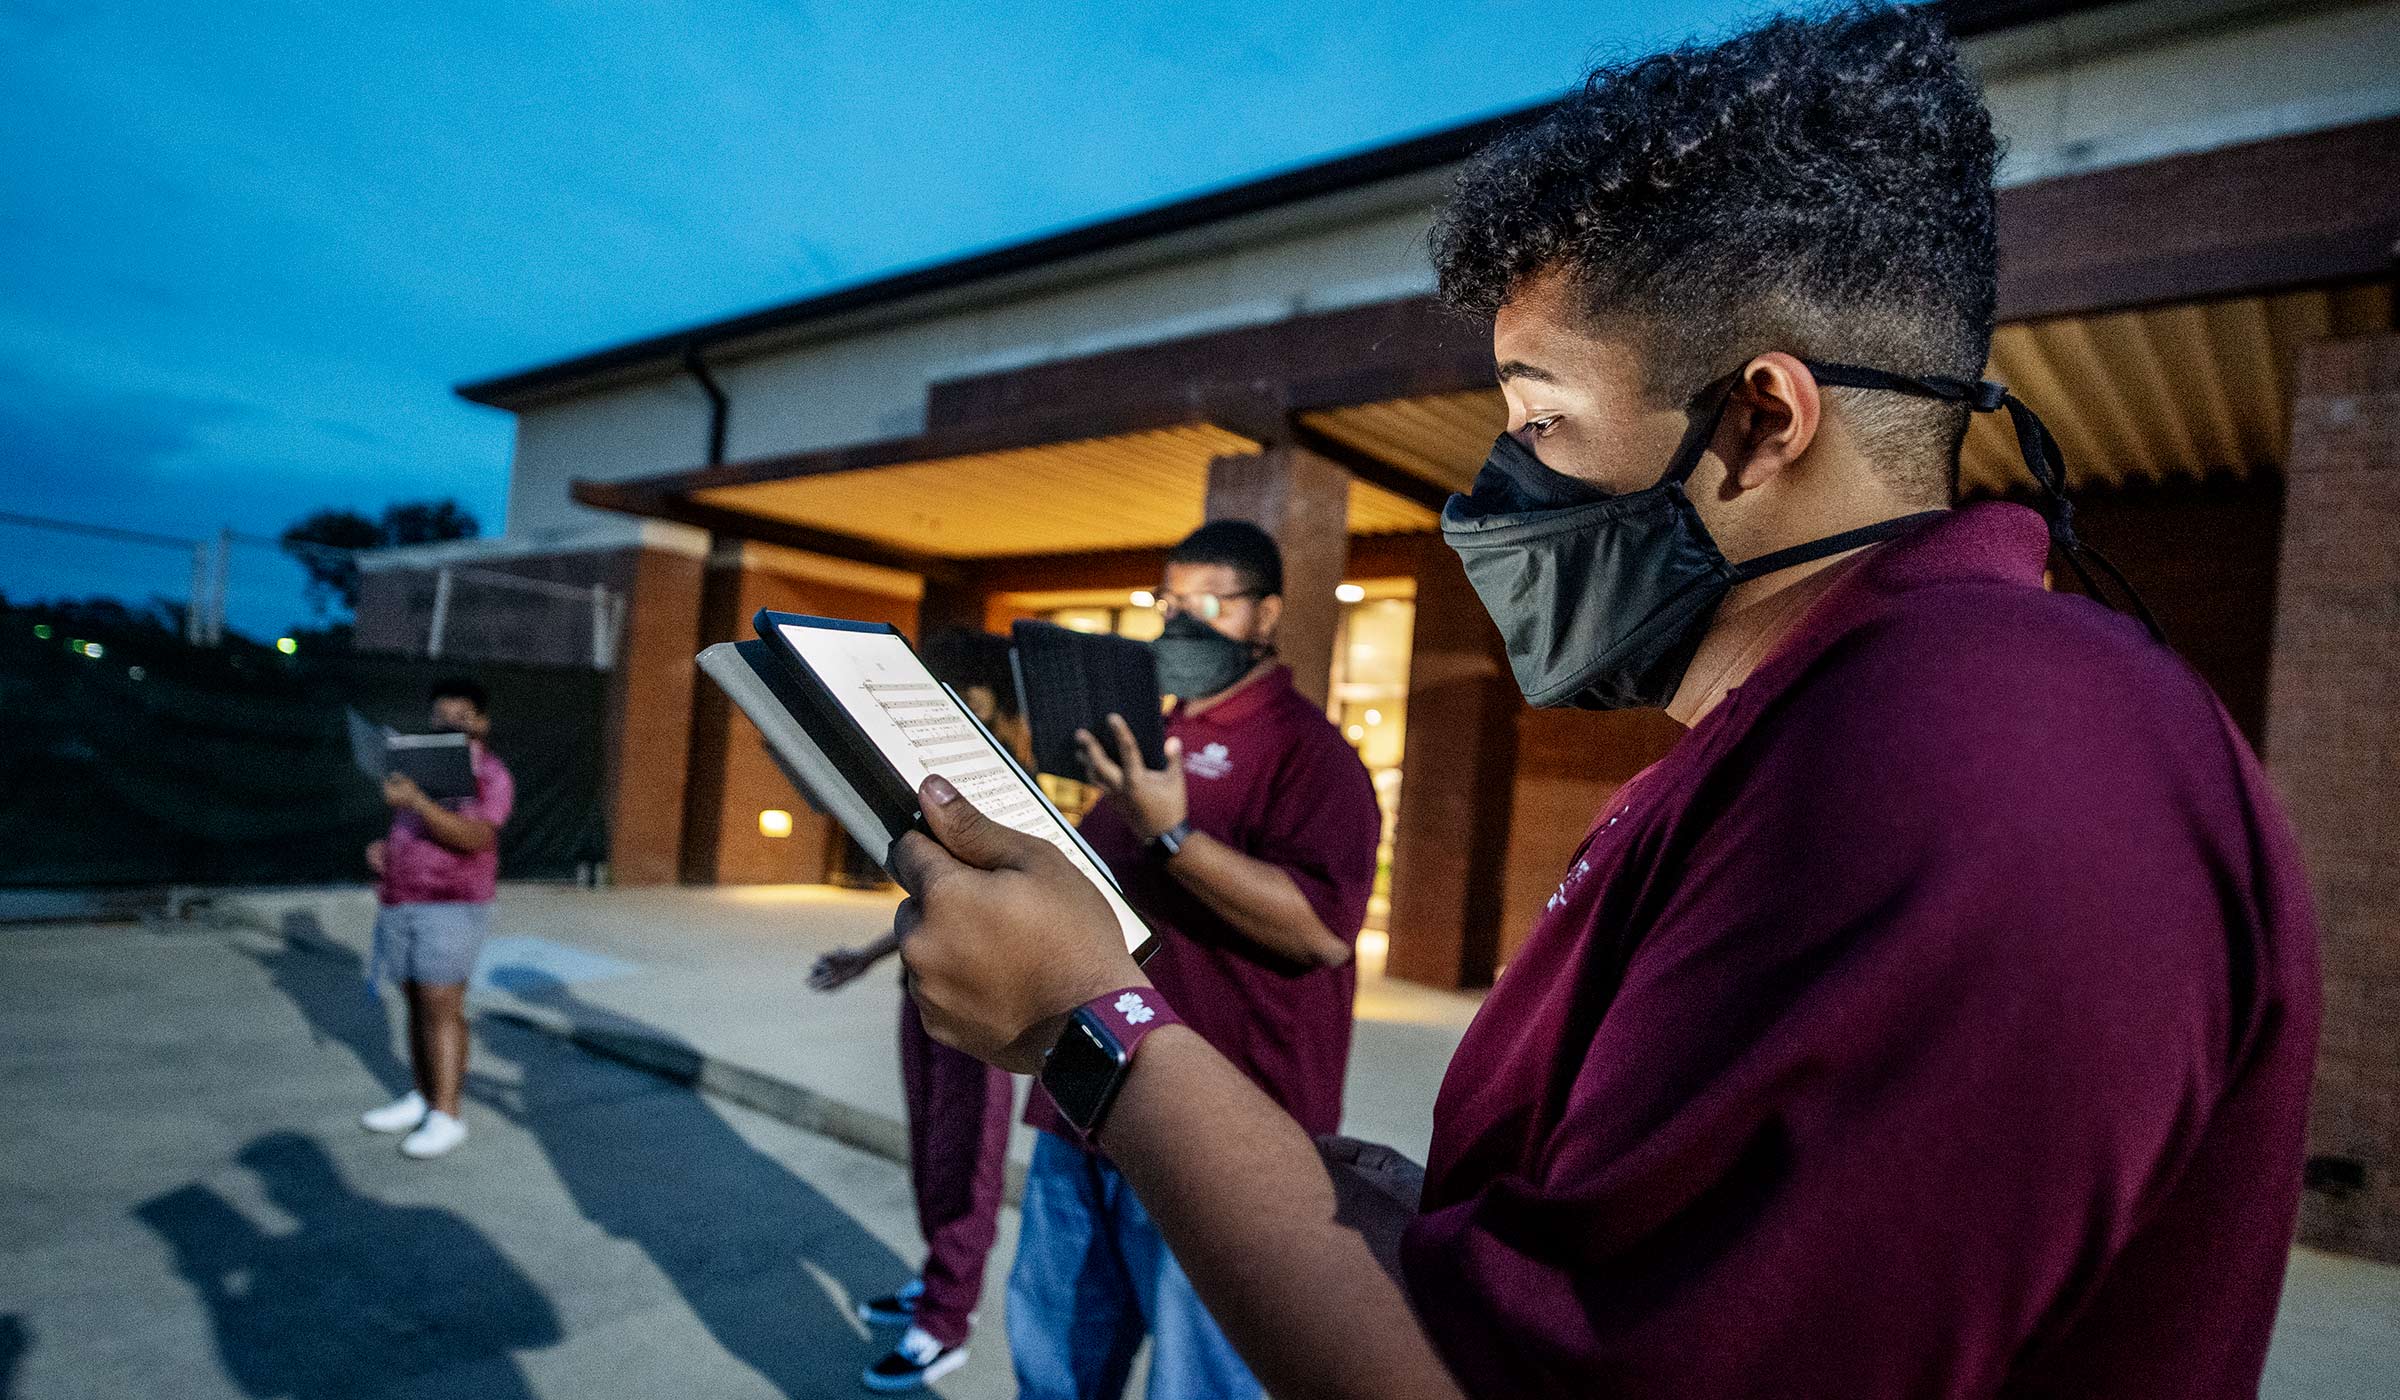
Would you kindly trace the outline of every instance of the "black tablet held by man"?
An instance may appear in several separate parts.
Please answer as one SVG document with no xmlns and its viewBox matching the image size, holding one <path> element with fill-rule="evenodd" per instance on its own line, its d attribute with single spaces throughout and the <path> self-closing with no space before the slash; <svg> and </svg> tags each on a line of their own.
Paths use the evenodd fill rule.
<svg viewBox="0 0 2400 1400">
<path fill-rule="evenodd" d="M 1107 739 L 1109 715 L 1120 715 L 1129 725 L 1147 767 L 1165 767 L 1162 703 L 1154 654 L 1145 643 L 1112 634 L 1088 633 L 1041 621 L 1021 620 L 1012 625 L 1013 660 L 1021 710 L 1028 720 L 1037 771 L 1078 779 L 1087 777 L 1076 737 L 1078 729 Z"/>
</svg>

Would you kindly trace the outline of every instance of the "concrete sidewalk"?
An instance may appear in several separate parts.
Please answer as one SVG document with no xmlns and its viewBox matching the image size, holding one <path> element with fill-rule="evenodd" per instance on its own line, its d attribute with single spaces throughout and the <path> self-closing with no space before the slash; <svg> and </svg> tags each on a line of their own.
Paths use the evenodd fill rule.
<svg viewBox="0 0 2400 1400">
<path fill-rule="evenodd" d="M 856 1321 L 851 1304 L 895 1286 L 923 1256 L 907 1172 L 889 1161 L 581 1051 L 560 1038 L 484 1015 L 475 1019 L 466 1147 L 439 1162 L 411 1162 L 356 1117 L 408 1079 L 397 1015 L 362 996 L 357 959 L 240 928 L 161 921 L 0 930 L 0 1396 L 34 1400 L 236 1400 L 267 1395 L 302 1400 L 627 1400 L 690 1396 L 839 1400 L 864 1394 L 857 1375 L 895 1336 Z M 967 1366 L 940 1385 L 945 1400 L 995 1400 L 1015 1393 L 1000 1284 L 1013 1253 L 1016 1211 L 1002 1211 L 982 1320 Z"/>
<path fill-rule="evenodd" d="M 578 1037 L 592 1048 L 680 1076 L 799 1125 L 905 1162 L 905 1116 L 895 1045 L 900 989 L 895 961 L 832 994 L 809 989 L 807 972 L 824 951 L 868 942 L 886 932 L 897 897 L 812 886 L 586 890 L 547 885 L 505 885 L 471 998 L 475 1008 Z M 1371 947 L 1362 961 L 1359 1019 L 1348 1084 L 1345 1131 L 1423 1157 L 1430 1138 L 1432 1096 L 1477 1000 L 1384 979 Z M 298 937 L 325 939 L 366 958 L 374 913 L 372 891 L 353 888 L 242 893 L 227 900 L 251 922 Z M 1031 1131 L 1019 1127 L 1010 1154 L 1018 1166 L 1030 1157 Z"/>
<path fill-rule="evenodd" d="M 830 996 L 807 989 L 807 971 L 824 950 L 870 941 L 886 930 L 896 897 L 809 887 L 588 891 L 548 886 L 506 886 L 472 997 L 473 1009 L 570 1037 L 594 1050 L 690 1082 L 777 1119 L 905 1163 L 904 1115 L 894 1042 L 899 990 L 896 968 L 881 968 Z M 2296 1248 L 2261 1395 L 2270 1400 L 2382 1400 L 2400 1393 L 2400 1269 Z M 1421 1160 L 1430 1137 L 1431 1098 L 1477 1002 L 1384 979 L 1373 955 L 1363 955 L 1357 1032 L 1348 1084 L 1345 1131 L 1396 1146 Z M 249 921 L 298 939 L 334 942 L 364 965 L 374 910 L 370 890 L 342 889 L 240 893 L 220 901 Z M 1031 1132 L 1020 1127 L 1012 1146 L 1012 1188 L 1030 1149 Z M 1005 1268 L 1006 1240 L 994 1266 Z"/>
</svg>

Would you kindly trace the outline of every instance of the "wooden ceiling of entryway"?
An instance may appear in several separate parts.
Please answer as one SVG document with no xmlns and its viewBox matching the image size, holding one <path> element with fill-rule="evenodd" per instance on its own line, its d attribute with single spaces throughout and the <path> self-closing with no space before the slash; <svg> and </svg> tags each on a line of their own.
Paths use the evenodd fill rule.
<svg viewBox="0 0 2400 1400">
<path fill-rule="evenodd" d="M 2313 340 L 2389 331 L 2395 324 L 2391 284 L 2375 283 L 2010 323 L 1998 329 L 1987 376 L 2009 385 L 2044 418 L 2068 459 L 2071 484 L 2112 486 L 2224 475 L 2239 477 L 2280 467 L 2288 438 L 2293 364 L 2299 347 Z M 1343 407 L 1306 414 L 1303 421 L 1318 432 L 1451 490 L 1464 490 L 1505 424 L 1505 408 L 1497 390 L 1474 390 Z M 1961 456 L 1961 490 L 1992 495 L 2030 488 L 2006 414 L 1977 415 Z"/>
<path fill-rule="evenodd" d="M 703 489 L 691 494 L 700 503 L 934 556 L 961 559 L 1092 552 L 1171 545 L 1202 523 L 1210 459 L 1259 451 L 1257 441 L 1209 423 L 1191 423 L 1151 430 L 976 454 Z M 1349 506 L 1351 534 L 1373 535 L 1431 529 L 1436 517 L 1424 507 L 1364 482 L 1352 482 Z"/>
</svg>

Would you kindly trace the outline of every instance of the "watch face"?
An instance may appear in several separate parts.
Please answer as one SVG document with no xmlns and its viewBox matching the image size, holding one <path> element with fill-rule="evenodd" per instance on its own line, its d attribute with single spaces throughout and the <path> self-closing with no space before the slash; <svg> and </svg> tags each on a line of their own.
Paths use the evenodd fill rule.
<svg viewBox="0 0 2400 1400">
<path fill-rule="evenodd" d="M 1039 1079 L 1064 1116 L 1080 1130 L 1088 1132 L 1096 1125 L 1115 1091 L 1129 1057 L 1111 1035 L 1086 1011 L 1078 1011 L 1069 1021 L 1061 1038 L 1046 1059 Z"/>
</svg>

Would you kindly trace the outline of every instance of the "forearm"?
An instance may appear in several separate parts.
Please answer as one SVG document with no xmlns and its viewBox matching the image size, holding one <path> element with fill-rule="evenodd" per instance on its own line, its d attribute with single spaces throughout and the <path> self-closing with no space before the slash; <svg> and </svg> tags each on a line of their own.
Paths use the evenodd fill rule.
<svg viewBox="0 0 2400 1400">
<path fill-rule="evenodd" d="M 1171 1026 L 1146 1039 L 1101 1133 L 1101 1144 L 1125 1174 L 1210 1311 L 1271 1394 L 1286 1397 L 1459 1397 L 1460 1393 L 1402 1295 L 1360 1234 L 1337 1222 L 1334 1184 L 1308 1135 L 1194 1032 Z"/>
<path fill-rule="evenodd" d="M 416 810 L 428 833 L 437 843 L 455 852 L 470 854 L 490 848 L 496 842 L 496 831 L 490 823 L 461 815 L 427 801 Z"/>
<path fill-rule="evenodd" d="M 1290 875 L 1280 867 L 1244 854 L 1207 834 L 1194 832 L 1166 866 L 1171 875 L 1234 928 L 1270 952 L 1307 966 L 1341 966 L 1353 956 L 1351 946 L 1327 929 Z"/>
</svg>

